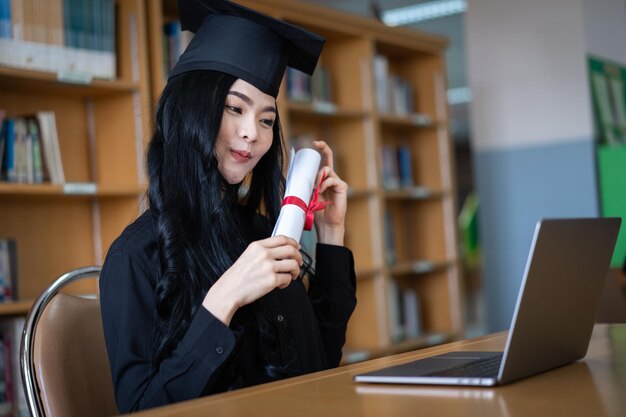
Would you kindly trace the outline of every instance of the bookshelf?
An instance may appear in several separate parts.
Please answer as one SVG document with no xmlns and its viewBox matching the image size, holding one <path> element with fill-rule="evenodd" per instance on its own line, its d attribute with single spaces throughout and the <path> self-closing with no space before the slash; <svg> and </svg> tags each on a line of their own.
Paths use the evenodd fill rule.
<svg viewBox="0 0 626 417">
<path fill-rule="evenodd" d="M 332 103 L 293 100 L 288 93 L 288 82 L 283 82 L 278 100 L 285 139 L 316 137 L 326 140 L 334 150 L 336 171 L 350 186 L 345 244 L 353 250 L 356 260 L 358 305 L 349 325 L 344 363 L 441 343 L 462 337 L 460 266 L 457 251 L 454 169 L 448 127 L 444 57 L 446 40 L 437 36 L 400 28 L 389 28 L 372 20 L 299 1 L 265 0 L 240 0 L 241 4 L 301 26 L 325 36 L 327 40 L 320 61 L 329 74 Z M 147 1 L 152 101 L 157 100 L 165 84 L 167 70 L 163 63 L 163 24 L 177 19 L 177 6 L 174 0 Z M 392 338 L 395 303 L 389 287 L 412 291 L 419 297 L 419 317 L 421 330 L 417 336 Z M 406 146 L 412 168 L 410 186 L 390 188 L 383 184 L 381 153 L 384 146 L 395 147 Z M 398 108 L 381 109 L 378 104 L 379 89 L 375 61 L 383 56 L 388 73 L 401 79 L 410 89 L 402 94 L 410 101 Z M 395 251 L 391 263 L 387 257 L 391 245 Z"/>
<path fill-rule="evenodd" d="M 0 236 L 14 238 L 17 243 L 19 286 L 19 300 L 0 304 L 0 319 L 27 313 L 32 302 L 55 278 L 71 269 L 92 264 L 101 264 L 109 245 L 128 223 L 137 217 L 146 185 L 142 159 L 150 120 L 149 87 L 145 3 L 141 0 L 119 0 L 110 2 L 115 20 L 115 78 L 68 77 L 68 72 L 16 67 L 7 61 L 0 62 L 0 109 L 6 111 L 6 117 L 16 117 L 42 111 L 54 111 L 65 178 L 64 184 L 28 184 L 0 182 Z M 63 7 L 63 0 L 53 0 L 45 7 Z M 96 288 L 93 283 L 85 291 Z"/>
</svg>

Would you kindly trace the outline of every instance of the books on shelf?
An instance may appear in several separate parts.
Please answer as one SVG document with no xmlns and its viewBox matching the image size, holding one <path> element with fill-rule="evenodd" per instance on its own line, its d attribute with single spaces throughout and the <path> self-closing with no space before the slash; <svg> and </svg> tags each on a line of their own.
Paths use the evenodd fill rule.
<svg viewBox="0 0 626 417">
<path fill-rule="evenodd" d="M 61 184 L 65 182 L 64 172 L 63 168 L 56 122 L 56 118 L 54 112 L 48 111 L 41 111 L 36 113 L 35 118 L 39 124 L 40 134 L 39 132 L 42 145 L 42 158 L 43 164 L 46 168 L 49 180 L 54 184 Z M 45 171 L 44 172 L 45 179 Z"/>
<path fill-rule="evenodd" d="M 384 113 L 400 115 L 409 115 L 415 112 L 414 93 L 413 87 L 409 81 L 397 75 L 389 73 L 389 62 L 387 57 L 383 55 L 376 55 L 373 60 L 374 78 L 376 93 L 377 107 L 379 112 Z"/>
<path fill-rule="evenodd" d="M 384 223 L 385 243 L 385 253 L 386 261 L 388 266 L 394 265 L 396 261 L 395 236 L 393 226 L 392 215 L 390 211 L 386 211 L 384 214 Z"/>
<path fill-rule="evenodd" d="M 286 76 L 288 98 L 295 101 L 308 102 L 312 100 L 312 90 L 310 77 L 306 74 L 288 66 Z"/>
<path fill-rule="evenodd" d="M 288 99 L 301 102 L 326 103 L 333 104 L 331 78 L 329 70 L 320 62 L 312 76 L 290 67 L 287 68 L 286 79 L 287 91 Z"/>
<path fill-rule="evenodd" d="M 1 180 L 6 182 L 34 184 L 48 182 L 55 184 L 61 184 L 65 182 L 55 116 L 54 112 L 48 111 L 42 111 L 27 115 L 7 118 L 2 121 L 0 133 Z"/>
<path fill-rule="evenodd" d="M 9 301 L 18 299 L 18 274 L 17 251 L 17 245 L 15 239 L 9 238 L 0 238 L 0 302 Z"/>
<path fill-rule="evenodd" d="M 413 339 L 418 337 L 421 333 L 421 319 L 419 311 L 419 298 L 417 292 L 412 289 L 404 289 L 402 292 L 402 301 L 404 313 L 404 324 L 405 334 L 408 339 Z"/>
<path fill-rule="evenodd" d="M 400 290 L 395 280 L 389 279 L 387 287 L 387 294 L 389 329 L 389 333 L 392 343 L 396 343 L 401 342 L 404 338 L 404 333 L 401 324 L 401 313 L 398 302 L 399 298 Z"/>
<path fill-rule="evenodd" d="M 418 337 L 422 334 L 422 322 L 420 310 L 419 296 L 415 290 L 411 288 L 402 288 L 394 279 L 390 279 L 388 286 L 388 301 L 390 334 L 393 343 L 398 343 L 408 339 L 414 339 Z"/>
<path fill-rule="evenodd" d="M 412 153 L 411 149 L 408 145 L 404 144 L 398 147 L 397 151 L 398 167 L 399 181 L 401 187 L 410 187 L 414 185 L 413 177 L 412 158 Z"/>
<path fill-rule="evenodd" d="M 383 186 L 387 189 L 396 189 L 402 187 L 411 187 L 414 185 L 413 172 L 413 160 L 411 148 L 406 143 L 398 146 L 386 145 L 381 145 L 381 161 Z"/>
<path fill-rule="evenodd" d="M 332 94 L 331 75 L 327 67 L 325 67 L 322 62 L 316 69 L 311 77 L 311 89 L 313 101 L 331 103 L 333 102 Z"/>
<path fill-rule="evenodd" d="M 116 77 L 115 26 L 115 0 L 0 0 L 0 65 L 24 69 L 57 73 L 61 79 L 84 79 L 97 78 L 112 79 Z M 71 77 L 66 74 L 83 74 L 83 77 Z"/>
<path fill-rule="evenodd" d="M 163 24 L 163 62 L 164 76 L 167 78 L 170 72 L 179 59 L 181 54 L 183 53 L 193 38 L 194 34 L 193 32 L 181 30 L 181 24 L 177 19 Z"/>
<path fill-rule="evenodd" d="M 25 323 L 25 317 L 5 318 L 0 320 L 0 416 L 23 417 L 30 416 L 23 387 L 20 374 L 20 348 L 21 336 Z"/>
</svg>

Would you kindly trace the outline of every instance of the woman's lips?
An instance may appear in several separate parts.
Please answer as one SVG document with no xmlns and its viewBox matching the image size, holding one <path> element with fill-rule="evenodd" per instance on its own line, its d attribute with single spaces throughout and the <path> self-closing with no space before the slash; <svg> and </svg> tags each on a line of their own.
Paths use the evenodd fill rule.
<svg viewBox="0 0 626 417">
<path fill-rule="evenodd" d="M 247 162 L 251 159 L 251 155 L 250 152 L 242 150 L 241 151 L 237 150 L 233 150 L 231 149 L 230 151 L 231 155 L 236 162 L 243 163 Z"/>
</svg>

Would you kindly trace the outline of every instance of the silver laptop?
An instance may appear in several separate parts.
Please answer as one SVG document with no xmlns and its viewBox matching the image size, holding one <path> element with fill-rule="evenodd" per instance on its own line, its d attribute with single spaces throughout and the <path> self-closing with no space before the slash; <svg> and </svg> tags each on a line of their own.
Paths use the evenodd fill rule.
<svg viewBox="0 0 626 417">
<path fill-rule="evenodd" d="M 456 351 L 354 376 L 356 382 L 416 384 L 492 386 L 505 384 L 573 362 L 585 356 L 594 326 L 596 312 L 608 272 L 621 222 L 621 218 L 588 218 L 584 219 L 546 219 L 537 223 L 504 352 L 488 352 Z"/>
</svg>

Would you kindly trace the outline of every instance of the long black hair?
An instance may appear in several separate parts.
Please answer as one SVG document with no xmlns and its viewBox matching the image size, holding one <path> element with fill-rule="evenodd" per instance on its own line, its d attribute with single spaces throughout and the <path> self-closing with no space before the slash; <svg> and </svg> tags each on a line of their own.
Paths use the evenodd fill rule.
<svg viewBox="0 0 626 417">
<path fill-rule="evenodd" d="M 149 182 L 148 195 L 151 213 L 157 231 L 161 274 L 156 287 L 157 318 L 155 318 L 153 372 L 157 369 L 162 360 L 169 356 L 187 330 L 191 320 L 211 285 L 236 261 L 252 238 L 245 233 L 251 228 L 241 223 L 263 214 L 268 235 L 279 214 L 281 197 L 284 191 L 282 135 L 278 118 L 273 127 L 273 141 L 271 147 L 255 166 L 244 188 L 239 184 L 228 184 L 220 174 L 214 154 L 214 147 L 219 131 L 227 95 L 236 78 L 230 75 L 213 71 L 192 71 L 180 75 L 170 80 L 163 91 L 157 107 L 155 132 L 148 147 L 147 158 Z M 268 335 L 270 318 L 258 317 L 256 326 L 261 339 L 268 340 L 267 346 L 285 346 L 279 339 L 285 335 Z M 285 363 L 267 363 L 268 374 L 285 367 Z M 266 352 L 266 361 L 271 362 L 276 356 L 275 352 Z M 237 314 L 230 326 L 237 327 Z"/>
</svg>

